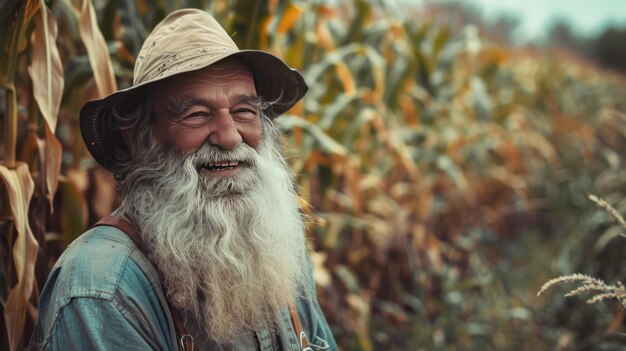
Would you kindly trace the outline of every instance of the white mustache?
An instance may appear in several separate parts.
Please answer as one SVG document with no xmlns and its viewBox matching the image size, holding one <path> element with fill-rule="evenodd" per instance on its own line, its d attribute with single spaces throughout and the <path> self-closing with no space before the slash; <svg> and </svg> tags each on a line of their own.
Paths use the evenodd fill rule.
<svg viewBox="0 0 626 351">
<path fill-rule="evenodd" d="M 194 167 L 198 170 L 204 167 L 229 166 L 235 165 L 239 163 L 243 163 L 249 166 L 255 166 L 257 161 L 258 153 L 251 147 L 244 143 L 240 143 L 235 149 L 229 150 L 224 150 L 216 146 L 208 144 L 205 144 L 188 156 L 191 160 Z"/>
</svg>

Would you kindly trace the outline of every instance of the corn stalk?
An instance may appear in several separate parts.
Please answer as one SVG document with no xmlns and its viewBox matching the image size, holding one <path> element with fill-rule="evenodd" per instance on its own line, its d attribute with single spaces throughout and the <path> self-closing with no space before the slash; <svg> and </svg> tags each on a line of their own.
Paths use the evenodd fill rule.
<svg viewBox="0 0 626 351">
<path fill-rule="evenodd" d="M 6 53 L 8 58 L 2 68 L 2 88 L 6 91 L 5 102 L 4 135 L 4 163 L 7 168 L 11 169 L 15 168 L 16 154 L 17 128 L 17 103 L 15 85 L 15 77 L 17 60 L 19 53 L 18 49 L 25 22 L 26 10 L 29 5 L 29 1 L 20 1 L 19 8 L 13 20 L 10 33 L 10 40 L 7 46 L 8 49 Z"/>
</svg>

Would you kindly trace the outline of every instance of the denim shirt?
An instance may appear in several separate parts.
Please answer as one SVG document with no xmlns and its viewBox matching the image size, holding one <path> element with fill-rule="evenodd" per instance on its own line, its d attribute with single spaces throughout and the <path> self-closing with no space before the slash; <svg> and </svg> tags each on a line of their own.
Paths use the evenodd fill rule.
<svg viewBox="0 0 626 351">
<path fill-rule="evenodd" d="M 82 235 L 72 243 L 59 259 L 51 272 L 40 298 L 38 322 L 30 342 L 29 349 L 58 350 L 181 350 L 175 327 L 157 271 L 126 234 L 113 227 L 101 226 L 92 229 Z M 199 340 L 196 345 L 208 350 L 300 350 L 287 308 L 283 309 L 279 321 L 277 335 L 266 328 L 256 331 L 256 335 L 244 334 L 228 344 L 219 346 L 209 340 Z M 298 299 L 296 306 L 303 330 L 309 342 L 309 351 L 338 349 L 314 293 L 310 299 Z M 314 292 L 315 286 L 312 276 L 312 266 L 308 262 L 308 288 Z"/>
</svg>

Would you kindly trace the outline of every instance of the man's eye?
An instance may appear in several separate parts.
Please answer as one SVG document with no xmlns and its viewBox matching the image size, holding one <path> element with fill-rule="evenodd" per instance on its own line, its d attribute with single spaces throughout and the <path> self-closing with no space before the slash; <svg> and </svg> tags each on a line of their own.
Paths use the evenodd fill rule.
<svg viewBox="0 0 626 351">
<path fill-rule="evenodd" d="M 252 113 L 256 113 L 256 110 L 254 110 L 250 108 L 240 108 L 235 111 L 237 112 L 245 113 L 247 112 Z"/>
<path fill-rule="evenodd" d="M 246 107 L 242 107 L 234 110 L 234 114 L 239 115 L 237 116 L 251 117 L 255 117 L 258 115 L 258 111 L 255 109 Z"/>
<path fill-rule="evenodd" d="M 196 111 L 198 112 L 193 112 L 191 113 L 186 115 L 183 119 L 184 119 L 203 118 L 209 115 L 207 112 L 203 111 Z"/>
<path fill-rule="evenodd" d="M 184 115 L 180 118 L 179 118 L 177 122 L 183 125 L 191 127 L 197 127 L 207 124 L 210 119 L 210 112 L 206 111 L 196 111 Z"/>
</svg>

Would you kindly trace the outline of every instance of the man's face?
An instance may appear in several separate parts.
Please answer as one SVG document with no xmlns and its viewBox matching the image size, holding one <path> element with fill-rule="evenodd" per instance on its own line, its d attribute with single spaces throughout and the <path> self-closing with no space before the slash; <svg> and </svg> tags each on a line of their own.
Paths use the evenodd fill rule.
<svg viewBox="0 0 626 351">
<path fill-rule="evenodd" d="M 156 142 L 167 146 L 185 154 L 193 152 L 206 143 L 216 146 L 226 151 L 233 150 L 243 142 L 257 151 L 262 137 L 262 129 L 259 110 L 255 101 L 258 101 L 253 77 L 248 67 L 237 61 L 226 59 L 201 70 L 181 74 L 166 80 L 152 89 L 150 97 L 155 117 L 153 132 Z M 232 176 L 240 173 L 245 164 L 234 162 L 218 162 L 204 167 L 203 172 L 211 177 Z"/>
</svg>

